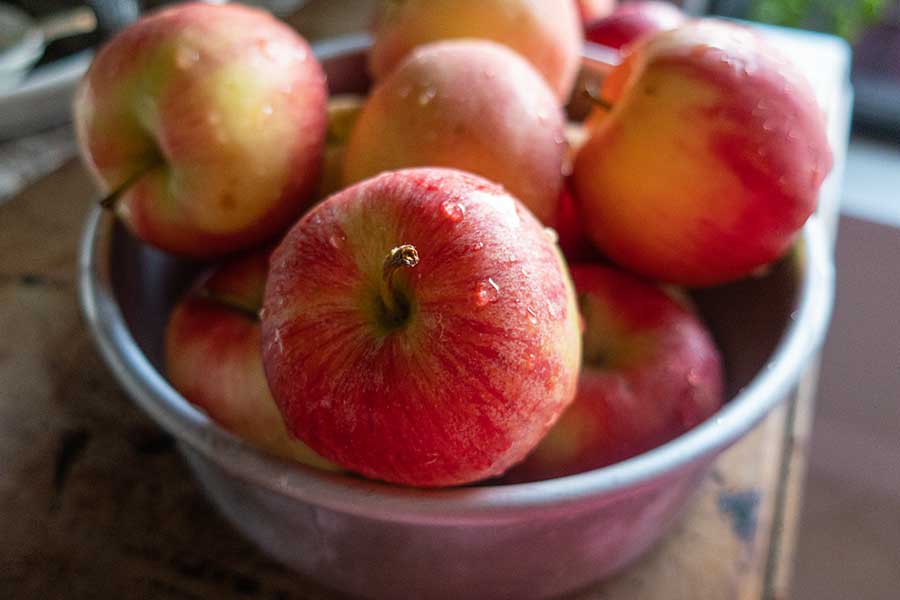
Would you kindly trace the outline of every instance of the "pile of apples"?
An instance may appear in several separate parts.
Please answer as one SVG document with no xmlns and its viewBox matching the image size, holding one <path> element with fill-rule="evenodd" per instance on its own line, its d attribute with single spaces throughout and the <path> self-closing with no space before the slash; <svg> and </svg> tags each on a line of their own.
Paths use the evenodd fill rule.
<svg viewBox="0 0 900 600">
<path fill-rule="evenodd" d="M 411 486 L 451 486 L 503 476 L 502 482 L 534 481 L 572 474 L 621 461 L 673 439 L 715 413 L 723 401 L 723 368 L 714 341 L 679 286 L 714 286 L 749 275 L 785 254 L 816 205 L 817 190 L 832 165 L 821 113 L 807 83 L 793 66 L 747 29 L 723 22 L 687 19 L 670 5 L 566 0 L 408 0 L 380 3 L 368 63 L 374 84 L 368 97 L 328 97 L 326 77 L 307 43 L 295 31 L 260 10 L 234 5 L 183 4 L 150 14 L 113 38 L 97 55 L 76 94 L 75 119 L 82 156 L 106 195 L 103 201 L 140 240 L 189 259 L 217 260 L 176 307 L 166 330 L 166 370 L 171 384 L 221 426 L 268 452 L 313 466 Z M 619 49 L 622 59 L 594 94 L 596 108 L 584 123 L 568 123 L 564 107 L 572 97 L 586 31 L 591 40 Z"/>
</svg>

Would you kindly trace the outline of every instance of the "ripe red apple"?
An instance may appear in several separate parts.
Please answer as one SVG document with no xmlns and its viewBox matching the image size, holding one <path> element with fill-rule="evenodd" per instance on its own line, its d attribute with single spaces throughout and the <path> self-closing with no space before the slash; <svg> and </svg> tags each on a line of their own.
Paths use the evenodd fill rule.
<svg viewBox="0 0 900 600">
<path fill-rule="evenodd" d="M 686 22 L 686 16 L 678 7 L 671 3 L 657 0 L 638 0 L 619 4 L 611 14 L 588 24 L 585 31 L 586 40 L 614 48 L 621 48 L 649 34 L 674 29 Z"/>
<path fill-rule="evenodd" d="M 213 421 L 253 445 L 272 454 L 320 468 L 337 469 L 334 465 L 323 459 L 301 442 L 288 434 L 281 416 L 270 394 L 263 370 L 258 312 L 261 307 L 267 271 L 268 252 L 256 252 L 217 268 L 205 277 L 178 303 L 170 317 L 165 333 L 165 359 L 167 376 L 172 386 L 190 402 L 208 414 Z"/>
<path fill-rule="evenodd" d="M 374 44 L 369 55 L 369 67 L 376 80 L 384 79 L 417 46 L 440 40 L 459 38 L 478 38 L 491 40 L 511 48 L 527 59 L 546 80 L 560 101 L 564 102 L 570 96 L 579 64 L 583 33 L 574 0 L 403 0 L 383 0 L 378 4 L 374 30 Z"/>
<path fill-rule="evenodd" d="M 387 170 L 420 166 L 441 166 L 469 171 L 503 185 L 545 224 L 552 225 L 562 181 L 562 172 L 565 149 L 563 113 L 547 85 L 528 63 L 505 46 L 482 40 L 450 40 L 420 47 L 373 90 L 351 134 L 344 156 L 344 183 L 352 184 Z"/>
<path fill-rule="evenodd" d="M 507 482 L 537 481 L 574 474 L 609 465 L 640 454 L 675 438 L 713 415 L 722 404 L 723 385 L 721 360 L 710 334 L 695 313 L 653 285 L 627 273 L 601 266 L 580 265 L 571 268 L 584 321 L 583 362 L 576 399 L 531 455 L 507 475 Z"/>
<path fill-rule="evenodd" d="M 462 171 L 429 168 L 388 172 L 340 192 L 314 207 L 287 235 L 272 256 L 262 319 L 264 365 L 270 386 L 290 431 L 326 458 L 366 476 L 412 486 L 441 486 L 462 484 L 497 475 L 525 457 L 573 399 L 580 360 L 580 336 L 574 292 L 564 263 L 550 236 L 529 211 L 497 185 Z"/>
<path fill-rule="evenodd" d="M 596 21 L 612 13 L 617 5 L 616 0 L 577 0 L 579 10 L 583 24 L 587 26 Z"/>
<path fill-rule="evenodd" d="M 604 82 L 601 96 L 613 105 L 611 112 L 598 108 L 590 138 L 576 157 L 573 182 L 578 212 L 592 241 L 613 260 L 635 272 L 666 281 L 690 285 L 711 285 L 739 278 L 784 254 L 817 204 L 818 190 L 832 163 L 822 113 L 809 86 L 797 69 L 751 30 L 722 22 L 707 20 L 644 38 Z"/>
<path fill-rule="evenodd" d="M 74 116 L 81 154 L 111 205 L 135 235 L 164 250 L 194 257 L 212 257 L 260 243 L 288 226 L 306 207 L 317 187 L 325 133 L 326 78 L 305 40 L 286 25 L 260 10 L 240 6 L 191 3 L 170 7 L 145 17 L 117 35 L 99 51 L 75 95 Z"/>
</svg>

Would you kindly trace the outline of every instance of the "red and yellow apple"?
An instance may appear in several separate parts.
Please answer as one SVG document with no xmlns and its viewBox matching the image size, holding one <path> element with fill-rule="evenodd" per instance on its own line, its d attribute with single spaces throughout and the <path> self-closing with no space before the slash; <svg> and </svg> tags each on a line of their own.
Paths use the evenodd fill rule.
<svg viewBox="0 0 900 600">
<path fill-rule="evenodd" d="M 562 103 L 571 93 L 579 63 L 583 33 L 574 0 L 403 0 L 380 0 L 376 14 L 374 33 L 374 44 L 369 55 L 370 70 L 377 81 L 386 78 L 415 47 L 435 41 L 460 38 L 488 39 L 509 47 L 529 61 L 546 80 Z"/>
<path fill-rule="evenodd" d="M 592 22 L 585 28 L 586 40 L 614 48 L 621 48 L 647 35 L 677 28 L 686 21 L 686 16 L 675 4 L 658 0 L 638 0 L 619 4 L 608 16 Z"/>
<path fill-rule="evenodd" d="M 591 240 L 613 260 L 633 271 L 665 281 L 690 285 L 712 285 L 739 278 L 784 254 L 816 206 L 818 190 L 832 164 L 823 115 L 807 82 L 794 66 L 748 29 L 722 22 L 696 22 L 672 31 L 660 33 L 640 41 L 604 82 L 601 95 L 613 109 L 596 108 L 590 140 L 580 150 L 574 166 L 574 192 L 579 215 Z"/>
<path fill-rule="evenodd" d="M 570 475 L 609 465 L 640 454 L 673 439 L 704 421 L 718 410 L 722 404 L 723 384 L 721 358 L 708 331 L 693 311 L 652 284 L 625 272 L 601 266 L 581 265 L 571 268 L 584 321 L 583 362 L 576 399 L 534 451 L 504 479 L 508 482 L 535 481 Z"/>
<path fill-rule="evenodd" d="M 503 185 L 545 224 L 552 225 L 558 197 L 562 186 L 565 149 L 563 113 L 547 85 L 528 63 L 506 47 L 485 40 L 451 40 L 422 46 L 375 87 L 356 122 L 344 154 L 344 183 L 349 185 L 388 170 L 422 166 L 436 166 L 466 170 Z"/>
<path fill-rule="evenodd" d="M 286 228 L 305 209 L 317 187 L 325 135 L 327 94 L 324 75 L 304 38 L 266 12 L 242 6 L 189 3 L 154 12 L 119 33 L 100 50 L 76 92 L 74 118 L 82 157 L 119 216 L 137 237 L 166 251 L 195 257 L 213 257 L 258 244 Z"/>
<path fill-rule="evenodd" d="M 268 382 L 290 432 L 329 460 L 368 477 L 414 486 L 460 485 L 499 474 L 525 457 L 574 398 L 581 348 L 578 311 L 567 269 L 550 235 L 528 210 L 499 186 L 471 174 L 453 170 L 428 168 L 388 172 L 342 191 L 314 207 L 290 231 L 273 253 L 262 318 L 263 356 Z"/>
<path fill-rule="evenodd" d="M 263 370 L 259 317 L 267 271 L 269 252 L 258 251 L 218 267 L 201 279 L 176 306 L 171 315 L 165 332 L 165 361 L 167 378 L 175 389 L 222 427 L 253 445 L 272 454 L 319 468 L 332 469 L 338 468 L 317 455 L 303 443 L 289 436 L 268 387 Z"/>
</svg>

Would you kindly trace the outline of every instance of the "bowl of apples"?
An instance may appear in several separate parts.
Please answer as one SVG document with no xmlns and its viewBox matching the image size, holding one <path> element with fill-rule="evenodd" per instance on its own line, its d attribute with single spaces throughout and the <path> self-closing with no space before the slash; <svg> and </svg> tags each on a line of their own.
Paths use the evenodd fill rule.
<svg viewBox="0 0 900 600">
<path fill-rule="evenodd" d="M 738 440 L 789 395 L 825 335 L 833 296 L 833 275 L 827 242 L 813 210 L 831 159 L 819 111 L 808 87 L 788 63 L 742 27 L 714 22 L 692 22 L 626 44 L 621 64 L 595 81 L 597 105 L 586 119 L 569 99 L 581 65 L 582 31 L 575 2 L 385 2 L 372 35 L 340 38 L 311 47 L 293 31 L 262 11 L 233 5 L 185 4 L 153 13 L 119 34 L 100 51 L 76 94 L 75 117 L 81 153 L 105 197 L 86 223 L 79 263 L 82 310 L 104 360 L 135 402 L 178 440 L 178 447 L 216 508 L 261 549 L 328 589 L 371 598 L 542 598 L 574 590 L 618 571 L 646 551 L 673 523 L 719 453 Z M 467 33 L 468 11 L 477 11 L 485 27 Z"/>
</svg>

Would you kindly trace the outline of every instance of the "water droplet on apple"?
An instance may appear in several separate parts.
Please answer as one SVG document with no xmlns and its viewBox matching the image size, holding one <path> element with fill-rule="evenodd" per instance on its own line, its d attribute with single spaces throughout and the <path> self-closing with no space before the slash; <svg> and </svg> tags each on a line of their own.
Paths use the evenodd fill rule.
<svg viewBox="0 0 900 600">
<path fill-rule="evenodd" d="M 442 203 L 441 210 L 445 217 L 455 223 L 461 222 L 465 215 L 465 208 L 461 203 L 448 200 Z"/>
<path fill-rule="evenodd" d="M 692 386 L 697 386 L 700 382 L 700 376 L 696 369 L 690 369 L 687 375 L 687 382 Z"/>
<path fill-rule="evenodd" d="M 259 311 L 258 315 L 261 321 L 262 320 L 266 318 L 268 313 L 266 309 L 264 308 L 263 308 Z"/>
<path fill-rule="evenodd" d="M 526 278 L 530 276 L 530 274 L 527 268 L 528 267 L 522 266 L 520 269 L 520 271 L 523 277 L 527 277 Z"/>
<path fill-rule="evenodd" d="M 479 283 L 476 288 L 475 295 L 475 304 L 479 307 L 483 307 L 489 304 L 497 302 L 500 296 L 500 288 L 492 278 L 488 278 L 488 279 Z"/>
<path fill-rule="evenodd" d="M 544 124 L 549 120 L 549 116 L 547 112 L 544 110 L 542 110 L 537 112 L 537 118 L 539 122 L 539 123 Z"/>
<path fill-rule="evenodd" d="M 328 238 L 328 242 L 331 247 L 335 249 L 340 249 L 344 244 L 346 240 L 346 235 L 341 232 L 336 233 L 332 233 Z"/>
<path fill-rule="evenodd" d="M 545 227 L 544 230 L 545 233 L 552 243 L 556 244 L 558 241 L 558 234 L 554 228 L 550 227 Z"/>
<path fill-rule="evenodd" d="M 483 242 L 478 241 L 478 242 L 473 243 L 470 247 L 472 251 L 480 251 L 484 246 Z"/>
<path fill-rule="evenodd" d="M 538 325 L 539 321 L 536 313 L 531 307 L 527 307 L 525 311 L 525 316 L 529 323 L 533 326 Z"/>
<path fill-rule="evenodd" d="M 186 70 L 192 67 L 199 60 L 200 56 L 198 51 L 188 46 L 180 46 L 175 53 L 175 64 L 178 69 L 182 70 Z"/>
<path fill-rule="evenodd" d="M 268 116 L 273 114 L 273 108 L 271 104 L 267 104 L 262 107 L 261 111 L 263 115 Z"/>
<path fill-rule="evenodd" d="M 766 119 L 763 124 L 763 130 L 769 132 L 774 131 L 777 127 L 777 122 L 773 119 Z"/>
<path fill-rule="evenodd" d="M 558 320 L 561 316 L 561 312 L 559 307 L 552 301 L 548 299 L 547 302 L 547 306 L 549 317 L 553 320 Z"/>
<path fill-rule="evenodd" d="M 419 93 L 418 100 L 419 105 L 424 106 L 428 104 L 435 98 L 437 94 L 437 90 L 429 85 L 423 90 Z"/>
<path fill-rule="evenodd" d="M 788 138 L 791 140 L 797 140 L 801 138 L 801 137 L 798 131 L 794 129 L 790 129 L 788 133 Z"/>
</svg>

